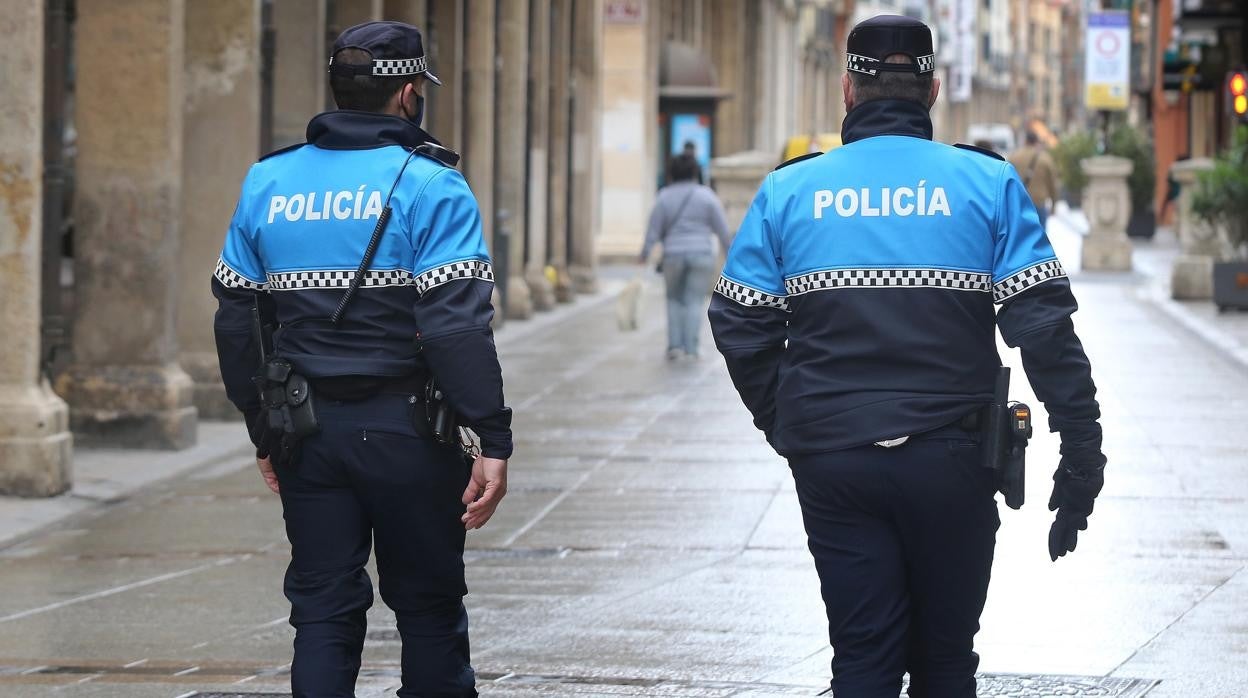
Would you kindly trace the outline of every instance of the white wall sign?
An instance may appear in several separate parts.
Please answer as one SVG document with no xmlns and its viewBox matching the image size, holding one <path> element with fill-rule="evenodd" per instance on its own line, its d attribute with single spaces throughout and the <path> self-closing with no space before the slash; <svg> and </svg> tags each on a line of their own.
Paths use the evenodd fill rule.
<svg viewBox="0 0 1248 698">
<path fill-rule="evenodd" d="M 1088 14 L 1085 49 L 1085 105 L 1089 110 L 1126 110 L 1129 105 L 1130 51 L 1130 24 L 1127 11 L 1108 11 Z"/>
</svg>

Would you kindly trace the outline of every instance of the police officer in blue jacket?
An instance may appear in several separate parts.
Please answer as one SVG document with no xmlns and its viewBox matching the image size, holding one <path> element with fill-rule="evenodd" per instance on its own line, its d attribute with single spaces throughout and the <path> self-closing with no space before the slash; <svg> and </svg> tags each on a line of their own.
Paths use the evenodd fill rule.
<svg viewBox="0 0 1248 698">
<path fill-rule="evenodd" d="M 402 644 L 402 696 L 476 696 L 468 642 L 463 555 L 466 529 L 485 525 L 505 493 L 507 460 L 512 453 L 511 413 L 504 403 L 501 374 L 491 331 L 493 275 L 484 242 L 478 205 L 455 165 L 457 157 L 420 128 L 425 85 L 441 83 L 428 67 L 419 30 L 398 22 L 372 22 L 347 29 L 336 41 L 328 72 L 338 110 L 321 114 L 308 123 L 306 143 L 269 155 L 249 169 L 211 286 L 219 304 L 215 327 L 221 370 L 229 398 L 246 415 L 264 480 L 281 498 L 292 555 L 284 585 L 295 630 L 292 688 L 296 696 L 353 696 L 373 589 L 365 568 L 371 547 L 375 547 L 382 599 L 395 613 Z M 276 440 L 253 382 L 259 349 L 250 318 L 256 305 L 275 314 L 272 353 L 309 383 L 317 428 L 295 444 Z M 432 375 L 459 418 L 479 435 L 482 454 L 469 466 L 460 450 L 436 441 L 427 419 L 424 390 Z M 336 322 L 329 321 L 360 268 L 359 289 Z M 387 211 L 372 261 L 360 267 L 372 232 Z"/>
<path fill-rule="evenodd" d="M 934 143 L 929 110 L 938 92 L 930 29 L 909 17 L 879 16 L 858 24 L 848 38 L 843 148 L 789 162 L 765 178 L 734 242 L 709 312 L 715 339 L 754 423 L 791 466 L 829 620 L 834 695 L 845 698 L 896 698 L 905 671 L 911 675 L 910 696 L 974 697 L 977 657 L 972 648 L 988 586 L 998 521 L 993 471 L 982 466 L 976 416 L 991 399 L 1000 363 L 994 339 L 998 327 L 1008 346 L 1020 348 L 1025 371 L 1061 439 L 1061 459 L 1050 504 L 1057 512 L 1048 543 L 1053 560 L 1073 549 L 1103 482 L 1099 411 L 1088 362 L 1071 322 L 1076 300 L 1015 169 L 992 154 Z"/>
</svg>

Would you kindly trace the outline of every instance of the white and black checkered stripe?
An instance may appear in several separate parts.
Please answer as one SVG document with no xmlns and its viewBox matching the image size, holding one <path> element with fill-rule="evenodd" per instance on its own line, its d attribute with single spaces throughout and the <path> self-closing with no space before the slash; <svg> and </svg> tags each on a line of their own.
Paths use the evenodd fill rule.
<svg viewBox="0 0 1248 698">
<path fill-rule="evenodd" d="M 870 64 L 880 62 L 876 58 L 846 53 L 846 69 L 853 72 L 857 72 L 873 76 L 877 75 L 879 71 L 870 67 Z M 917 57 L 917 74 L 929 73 L 935 71 L 935 54 L 930 54 Z"/>
<path fill-rule="evenodd" d="M 347 288 L 355 274 L 355 270 L 323 270 L 315 271 L 272 273 L 268 275 L 268 288 L 274 291 L 291 291 L 307 289 Z M 411 285 L 413 281 L 412 274 L 405 270 L 369 270 L 365 276 L 360 288 L 370 288 Z"/>
<path fill-rule="evenodd" d="M 846 53 L 846 69 L 849 71 L 862 73 L 874 76 L 879 71 L 865 67 L 869 64 L 878 62 L 877 59 L 856 54 Z"/>
<path fill-rule="evenodd" d="M 715 288 L 715 292 L 728 299 L 746 306 L 756 306 L 777 308 L 787 312 L 790 308 L 786 297 L 771 294 L 743 285 L 721 276 Z"/>
<path fill-rule="evenodd" d="M 850 288 L 898 287 L 903 288 L 936 288 L 987 293 L 991 287 L 991 275 L 986 273 L 935 269 L 840 269 L 814 272 L 791 278 L 786 280 L 786 289 L 790 297 L 820 290 Z"/>
<path fill-rule="evenodd" d="M 257 283 L 243 276 L 228 266 L 223 260 L 219 259 L 214 272 L 215 278 L 223 285 L 228 288 L 242 288 L 260 291 L 266 290 L 266 284 Z"/>
<path fill-rule="evenodd" d="M 402 76 L 422 74 L 427 71 L 426 57 L 422 56 L 417 58 L 407 59 L 393 59 L 389 60 L 377 59 L 373 61 L 372 75 L 377 76 Z"/>
<path fill-rule="evenodd" d="M 1051 279 L 1067 277 L 1064 270 L 1058 260 L 1049 260 L 1025 269 L 1014 274 L 993 285 L 994 302 L 1000 303 L 1028 289 Z"/>
<path fill-rule="evenodd" d="M 463 260 L 438 267 L 419 274 L 414 281 L 418 291 L 422 294 L 436 287 L 454 280 L 471 278 L 486 281 L 493 282 L 494 278 L 491 263 L 480 260 Z"/>
</svg>

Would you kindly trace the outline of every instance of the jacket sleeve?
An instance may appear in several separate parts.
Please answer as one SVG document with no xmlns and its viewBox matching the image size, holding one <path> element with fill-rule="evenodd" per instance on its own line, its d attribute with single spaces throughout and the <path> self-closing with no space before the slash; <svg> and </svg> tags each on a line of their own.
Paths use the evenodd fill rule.
<svg viewBox="0 0 1248 698">
<path fill-rule="evenodd" d="M 1102 431 L 1098 421 L 1100 413 L 1088 358 L 1077 335 L 1071 318 L 1077 307 L 1069 282 L 1039 222 L 1036 210 L 1017 175 L 1010 169 L 1005 175 L 1002 199 L 999 207 L 993 278 L 994 300 L 1001 305 L 996 320 L 1006 344 L 1020 349 L 1024 369 L 1035 394 L 1044 404 L 1049 414 L 1050 431 L 1060 432 L 1062 461 L 1074 466 L 1100 466 L 1105 463 L 1101 450 Z"/>
<path fill-rule="evenodd" d="M 226 234 L 225 242 L 210 287 L 219 304 L 214 319 L 214 331 L 220 369 L 228 399 L 245 415 L 253 441 L 259 446 L 259 436 L 253 429 L 260 411 L 260 400 L 252 379 L 260 365 L 260 351 L 253 336 L 252 311 L 259 299 L 262 308 L 269 307 L 265 269 L 257 249 L 254 231 L 248 227 L 248 180 L 244 181 L 240 198 Z"/>
<path fill-rule="evenodd" d="M 768 176 L 757 194 L 729 250 L 725 267 L 712 298 L 709 315 L 716 346 L 724 357 L 731 377 L 756 426 L 770 439 L 775 425 L 775 405 L 779 365 L 785 349 L 789 307 L 784 281 L 778 236 L 770 217 L 769 192 L 772 180 Z"/>
<path fill-rule="evenodd" d="M 505 459 L 512 454 L 511 410 L 505 405 L 501 370 L 490 324 L 494 314 L 491 297 L 494 286 L 492 269 L 484 241 L 478 205 L 461 173 L 446 167 L 432 177 L 413 212 L 413 244 L 415 248 L 415 283 L 419 294 L 414 310 L 422 355 L 457 413 L 480 437 L 484 456 Z"/>
</svg>

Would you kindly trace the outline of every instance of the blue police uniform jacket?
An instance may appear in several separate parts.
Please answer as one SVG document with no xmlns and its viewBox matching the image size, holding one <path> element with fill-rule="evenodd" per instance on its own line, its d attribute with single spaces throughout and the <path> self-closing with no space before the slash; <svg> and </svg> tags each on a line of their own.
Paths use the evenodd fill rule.
<svg viewBox="0 0 1248 698">
<path fill-rule="evenodd" d="M 246 177 L 211 285 L 219 303 L 215 327 L 221 370 L 229 398 L 253 422 L 261 407 L 251 379 L 260 363 L 251 326 L 252 308 L 259 294 L 262 306 L 271 306 L 280 328 L 274 333 L 274 351 L 314 381 L 339 377 L 416 382 L 412 378 L 434 374 L 458 413 L 480 435 L 484 454 L 505 459 L 511 452 L 510 410 L 504 405 L 501 374 L 491 331 L 493 272 L 484 242 L 478 205 L 463 176 L 455 169 L 411 150 L 434 139 L 406 119 L 380 114 L 336 110 L 318 116 L 309 123 L 306 144 L 279 151 L 253 165 Z M 328 321 L 359 265 L 392 185 L 392 214 L 362 285 L 338 327 Z"/>
<path fill-rule="evenodd" d="M 926 108 L 915 102 L 879 99 L 856 106 L 844 122 L 842 148 L 782 166 L 765 178 L 734 240 L 709 312 L 717 346 L 755 423 L 782 456 L 826 452 L 917 433 L 950 424 L 991 400 L 999 359 L 994 338 L 997 326 L 1009 346 L 1018 346 L 1036 394 L 1049 408 L 1052 428 L 1062 432 L 1063 454 L 1085 463 L 1100 462 L 1099 412 L 1088 363 L 1069 316 L 1077 309 L 1068 281 L 1016 171 L 997 156 L 931 142 L 932 128 Z"/>
</svg>

